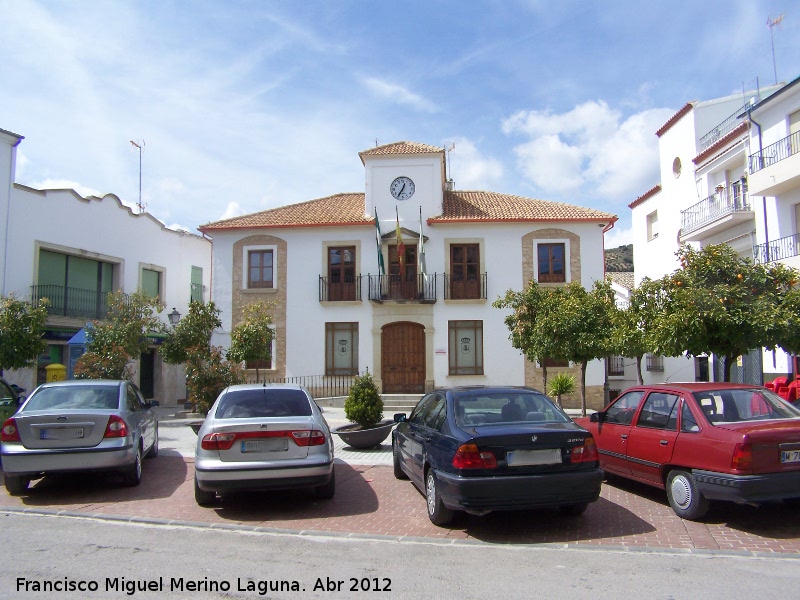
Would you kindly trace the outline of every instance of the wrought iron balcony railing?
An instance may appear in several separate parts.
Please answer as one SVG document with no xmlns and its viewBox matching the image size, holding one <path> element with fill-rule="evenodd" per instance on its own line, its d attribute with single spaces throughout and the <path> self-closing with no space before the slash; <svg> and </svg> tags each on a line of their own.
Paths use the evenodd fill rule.
<svg viewBox="0 0 800 600">
<path fill-rule="evenodd" d="M 800 152 L 800 130 L 783 139 L 766 147 L 759 151 L 752 154 L 749 158 L 749 172 L 752 174 L 772 165 Z"/>
<path fill-rule="evenodd" d="M 646 354 L 646 370 L 652 372 L 664 372 L 663 357 L 650 354 Z"/>
<path fill-rule="evenodd" d="M 743 106 L 738 109 L 731 115 L 724 120 L 701 138 L 699 143 L 701 152 L 705 150 L 721 139 L 742 123 L 743 119 L 738 117 L 747 109 Z"/>
<path fill-rule="evenodd" d="M 467 277 L 466 279 L 461 276 L 457 276 L 444 274 L 444 300 L 451 300 L 478 299 L 487 299 L 487 273 L 483 273 L 475 277 Z"/>
<path fill-rule="evenodd" d="M 433 273 L 424 275 L 420 274 L 402 280 L 400 275 L 369 275 L 369 300 L 380 302 L 387 300 L 400 301 L 410 301 L 424 303 L 435 303 L 437 299 L 436 294 L 436 285 L 437 275 Z"/>
<path fill-rule="evenodd" d="M 81 318 L 100 319 L 104 318 L 108 313 L 107 292 L 100 292 L 96 290 L 81 289 L 56 285 L 33 285 L 31 289 L 32 304 L 37 307 L 41 299 L 45 298 L 49 301 L 47 310 L 49 315 Z"/>
<path fill-rule="evenodd" d="M 341 278 L 339 277 L 334 278 L 323 276 L 319 276 L 319 301 L 362 301 L 361 285 L 363 276 L 359 275 L 358 276 Z"/>
<path fill-rule="evenodd" d="M 781 260 L 793 257 L 800 255 L 800 234 L 793 234 L 770 242 L 754 246 L 753 251 L 753 259 L 755 263 L 765 264 L 769 262 Z"/>
<path fill-rule="evenodd" d="M 624 376 L 624 357 L 620 356 L 612 356 L 607 358 L 607 374 L 610 376 Z"/>
<path fill-rule="evenodd" d="M 746 181 L 740 180 L 727 187 L 719 189 L 714 195 L 710 196 L 686 209 L 681 212 L 681 235 L 685 235 L 732 213 L 752 210 L 747 192 Z"/>
</svg>

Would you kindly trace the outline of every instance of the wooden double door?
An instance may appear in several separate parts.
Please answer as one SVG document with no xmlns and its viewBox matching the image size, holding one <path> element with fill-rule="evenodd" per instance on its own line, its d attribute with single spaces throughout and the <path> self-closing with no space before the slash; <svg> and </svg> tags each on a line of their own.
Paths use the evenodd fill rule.
<svg viewBox="0 0 800 600">
<path fill-rule="evenodd" d="M 382 366 L 381 373 L 383 394 L 421 394 L 425 392 L 425 330 L 423 325 L 407 322 L 399 322 L 386 325 L 382 328 L 381 342 Z"/>
</svg>

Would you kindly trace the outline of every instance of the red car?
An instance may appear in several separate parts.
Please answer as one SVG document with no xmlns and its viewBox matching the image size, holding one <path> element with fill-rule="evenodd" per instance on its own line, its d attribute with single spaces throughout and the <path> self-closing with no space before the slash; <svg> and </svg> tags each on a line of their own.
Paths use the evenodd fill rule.
<svg viewBox="0 0 800 600">
<path fill-rule="evenodd" d="M 710 499 L 753 504 L 800 498 L 800 411 L 766 388 L 745 384 L 702 382 L 646 385 L 630 388 L 602 411 L 575 421 L 593 434 L 599 453 L 601 466 L 606 472 L 665 489 L 671 506 L 680 517 L 692 520 L 702 518 L 708 510 Z"/>
</svg>

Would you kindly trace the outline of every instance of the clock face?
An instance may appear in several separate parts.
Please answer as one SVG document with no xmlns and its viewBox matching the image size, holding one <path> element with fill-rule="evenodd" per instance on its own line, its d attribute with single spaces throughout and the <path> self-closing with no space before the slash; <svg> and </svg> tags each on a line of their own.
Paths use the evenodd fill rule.
<svg viewBox="0 0 800 600">
<path fill-rule="evenodd" d="M 395 179 L 390 186 L 390 192 L 394 198 L 401 201 L 409 199 L 415 193 L 415 183 L 408 177 L 402 176 Z"/>
</svg>

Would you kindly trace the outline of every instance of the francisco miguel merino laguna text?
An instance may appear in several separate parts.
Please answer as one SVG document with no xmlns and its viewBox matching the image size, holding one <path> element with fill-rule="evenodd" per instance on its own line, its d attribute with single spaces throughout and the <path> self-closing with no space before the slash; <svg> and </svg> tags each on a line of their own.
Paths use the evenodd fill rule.
<svg viewBox="0 0 800 600">
<path fill-rule="evenodd" d="M 102 589 L 100 582 L 93 580 L 76 580 L 68 578 L 49 580 L 39 580 L 16 577 L 16 591 L 35 592 L 91 592 L 106 591 L 123 592 L 131 596 L 139 592 L 190 591 L 191 592 L 228 592 L 233 588 L 228 580 L 211 580 L 206 577 L 199 580 L 172 577 L 167 579 L 160 577 L 156 579 L 145 580 L 125 579 L 124 577 L 104 578 Z M 291 580 L 257 580 L 237 578 L 235 591 L 247 591 L 256 592 L 260 595 L 278 591 L 302 591 L 300 582 Z"/>
</svg>

